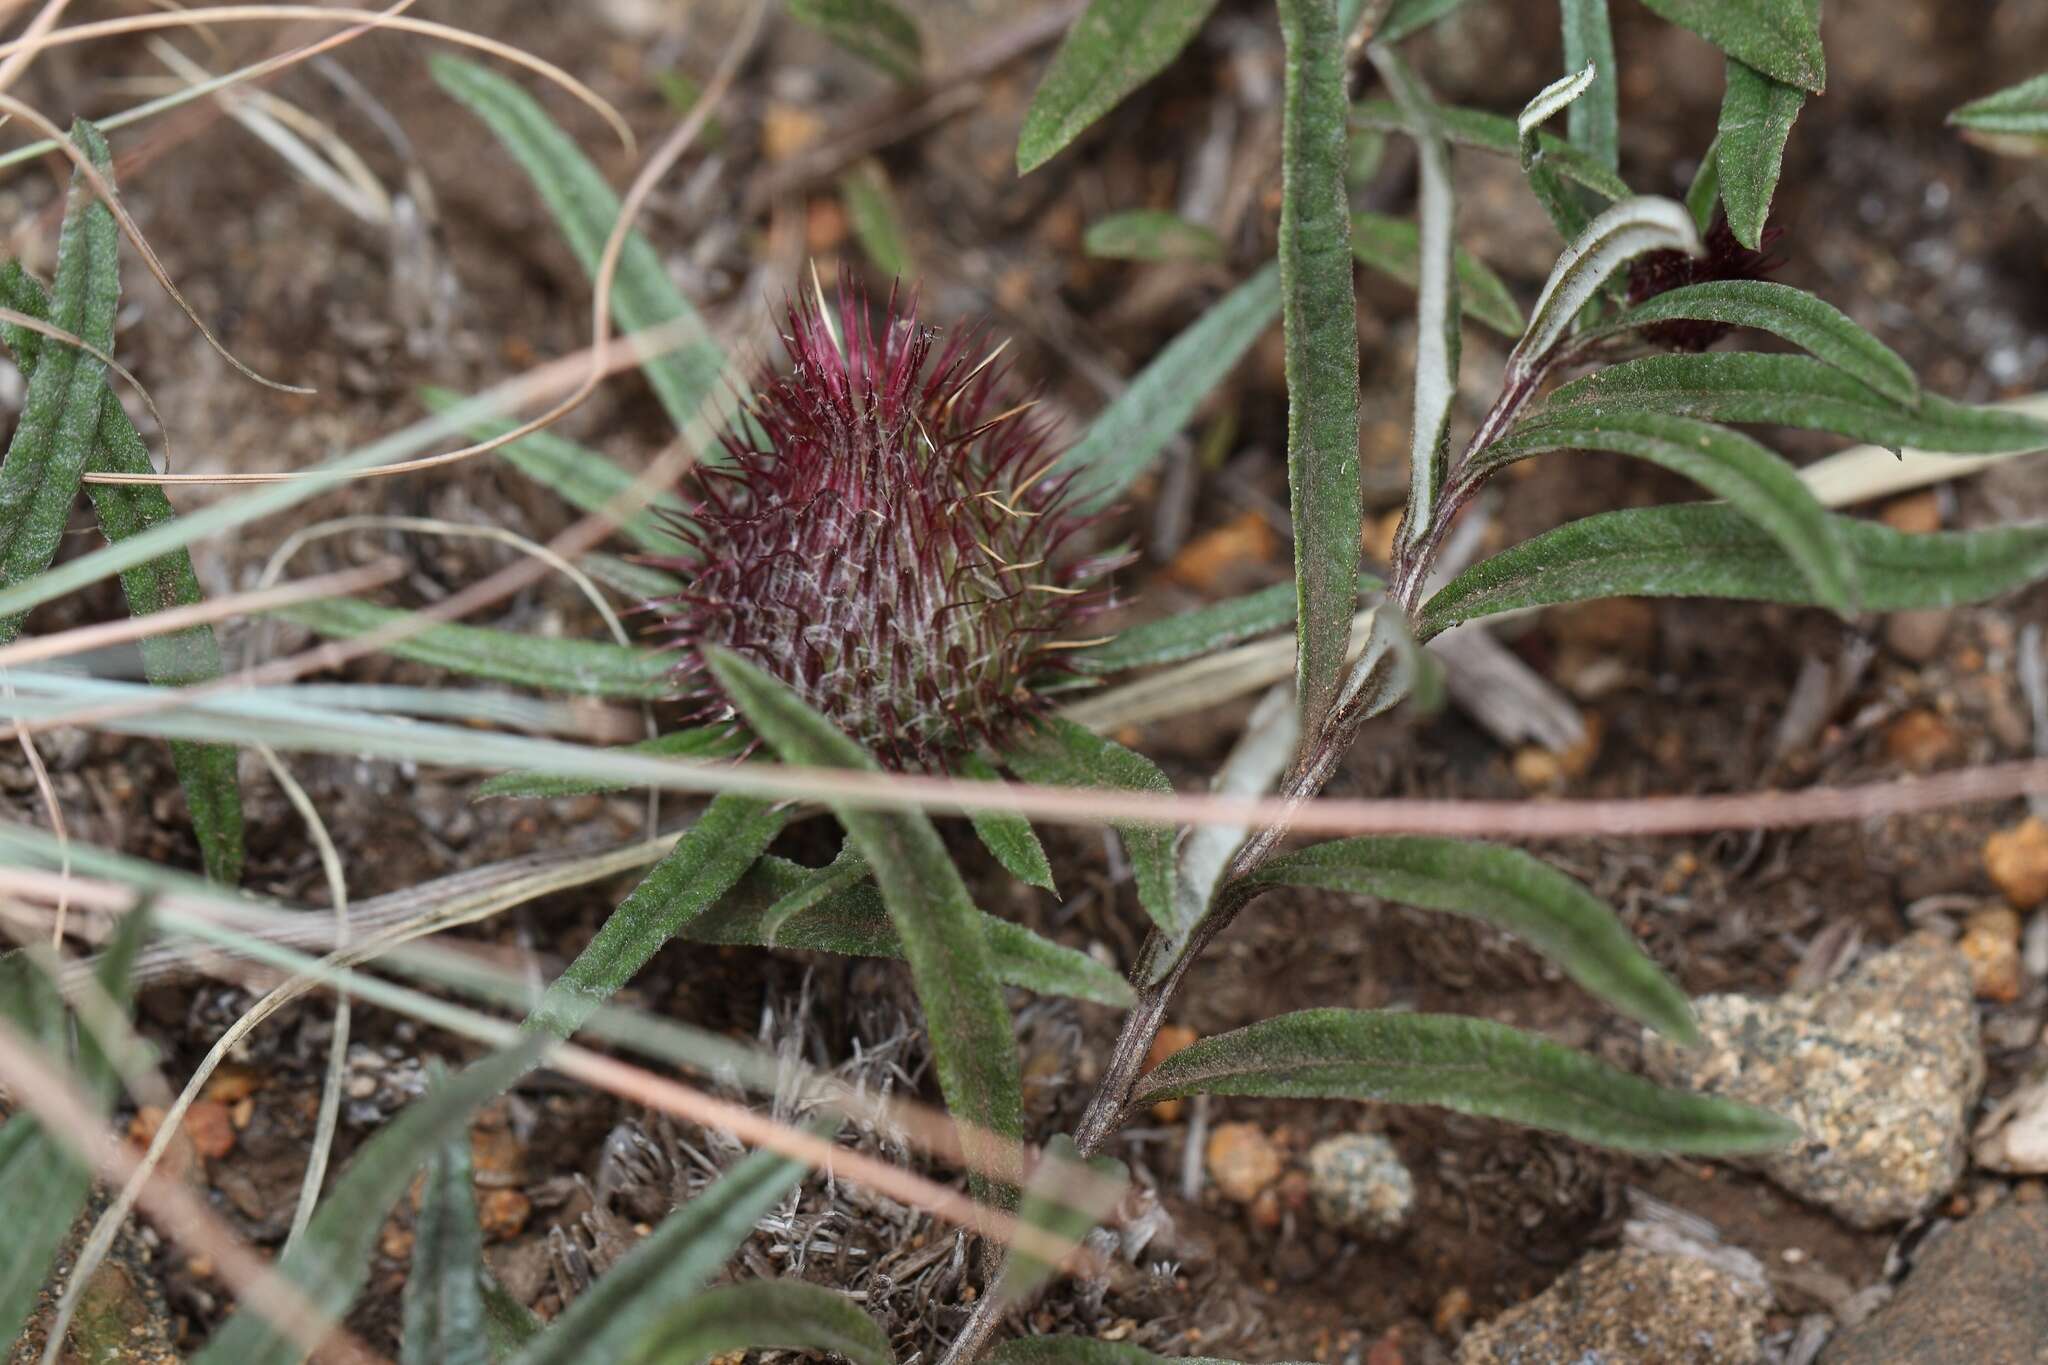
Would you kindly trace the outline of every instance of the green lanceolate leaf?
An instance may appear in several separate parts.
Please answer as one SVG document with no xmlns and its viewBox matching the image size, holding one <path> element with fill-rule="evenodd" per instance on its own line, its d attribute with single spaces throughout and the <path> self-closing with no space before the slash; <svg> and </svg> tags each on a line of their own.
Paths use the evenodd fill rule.
<svg viewBox="0 0 2048 1365">
<path fill-rule="evenodd" d="M 921 812 L 864 809 L 850 802 L 836 802 L 834 813 L 872 869 L 901 944 L 928 1027 L 947 1110 L 961 1123 L 971 1168 L 1013 1181 L 1021 1126 L 1021 1080 L 1014 1034 L 976 907 L 931 821 Z M 879 771 L 872 757 L 773 677 L 729 651 L 706 649 L 707 664 L 753 729 L 785 763 Z M 983 1197 L 1007 1200 L 985 1174 L 973 1178 Z"/>
<path fill-rule="evenodd" d="M 1343 839 L 1315 845 L 1269 862 L 1248 880 L 1256 886 L 1313 886 L 1477 918 L 1516 935 L 1559 965 L 1575 981 L 1625 1013 L 1680 1041 L 1695 1041 L 1697 1032 L 1685 994 L 1646 956 L 1610 909 L 1575 881 L 1518 849 L 1447 838 L 1399 836 Z"/>
<path fill-rule="evenodd" d="M 1720 197 L 1719 139 L 1717 135 L 1703 155 L 1686 192 L 1684 202 L 1699 232 L 1704 236 L 1711 228 Z"/>
<path fill-rule="evenodd" d="M 1019 1221 L 1075 1247 L 1112 1212 L 1129 1185 L 1128 1171 L 1121 1161 L 1108 1157 L 1082 1158 L 1072 1139 L 1061 1133 L 1049 1141 L 1025 1188 L 1018 1210 Z M 1009 1257 L 992 1292 L 1006 1308 L 1027 1300 L 1049 1281 L 1057 1268 L 1050 1262 L 1016 1248 Z"/>
<path fill-rule="evenodd" d="M 1770 1150 L 1798 1137 L 1798 1128 L 1771 1114 L 1726 1100 L 1665 1089 L 1582 1053 L 1504 1025 L 1471 1017 L 1317 1008 L 1281 1016 L 1200 1041 L 1166 1060 L 1137 1083 L 1134 1105 L 1198 1093 L 1299 1098 L 1350 1098 L 1387 1103 L 1432 1105 L 1535 1127 L 1623 1150 L 1719 1155 Z"/>
<path fill-rule="evenodd" d="M 470 1143 L 465 1133 L 446 1140 L 427 1164 L 416 1222 L 412 1258 L 404 1295 L 401 1365 L 489 1365 L 490 1355 L 482 1281 L 482 1239 L 474 1193 Z"/>
<path fill-rule="evenodd" d="M 626 985 L 660 948 L 735 886 L 786 824 L 787 812 L 757 799 L 726 792 L 713 799 L 696 822 L 607 919 L 590 942 L 550 986 L 526 1023 L 527 1028 L 566 1039 L 602 1004 Z"/>
<path fill-rule="evenodd" d="M 543 429 L 498 448 L 496 454 L 524 474 L 583 512 L 602 510 L 632 486 L 636 477 L 597 451 Z M 682 554 L 688 548 L 665 521 L 667 516 L 682 517 L 682 506 L 671 493 L 664 491 L 622 518 L 617 532 L 643 550 L 666 555 Z M 431 413 L 444 412 L 465 401 L 460 395 L 442 389 L 422 388 L 418 396 Z M 508 419 L 491 419 L 468 424 L 468 436 L 479 442 L 497 438 L 517 425 Z"/>
<path fill-rule="evenodd" d="M 898 280 L 917 274 L 893 188 L 880 161 L 871 157 L 854 165 L 839 180 L 840 197 L 856 239 L 879 271 Z"/>
<path fill-rule="evenodd" d="M 982 808 L 970 813 L 971 823 L 982 843 L 1012 875 L 1031 885 L 1056 892 L 1054 878 L 1044 851 L 1028 819 L 1019 813 Z M 967 754 L 957 764 L 958 775 L 975 781 L 992 782 L 1001 780 L 1000 773 L 979 755 Z"/>
<path fill-rule="evenodd" d="M 1808 580 L 1817 600 L 1842 614 L 1855 609 L 1859 598 L 1854 562 L 1834 523 L 1786 460 L 1747 437 L 1704 421 L 1648 409 L 1616 407 L 1549 409 L 1522 423 L 1489 449 L 1483 459 L 1494 467 L 1540 452 L 1567 449 L 1598 449 L 1647 460 L 1693 480 L 1726 500 L 1775 537 Z"/>
<path fill-rule="evenodd" d="M 580 1365 L 584 1362 L 622 1359 L 678 1302 L 696 1297 L 752 1233 L 756 1224 L 802 1177 L 804 1166 L 765 1150 L 747 1157 L 701 1193 L 674 1211 L 562 1313 L 512 1361 L 512 1365 Z"/>
<path fill-rule="evenodd" d="M 1697 257 L 1704 249 L 1690 216 L 1680 204 L 1659 197 L 1645 196 L 1619 201 L 1593 219 L 1559 257 L 1533 309 L 1529 326 L 1509 358 L 1510 370 L 1531 370 L 1561 340 L 1587 303 L 1596 296 L 1608 279 L 1638 256 L 1657 250 L 1679 250 Z"/>
<path fill-rule="evenodd" d="M 1648 7 L 1666 19 L 1701 35 L 1729 55 L 1774 79 L 1818 95 L 1825 89 L 1825 66 L 1816 12 L 1807 0 L 1643 0 Z"/>
<path fill-rule="evenodd" d="M 1773 282 L 1750 280 L 1725 280 L 1680 287 L 1655 296 L 1620 317 L 1596 335 L 1613 334 L 1668 320 L 1689 320 L 1721 323 L 1769 332 L 1800 347 L 1901 407 L 1918 408 L 1921 388 L 1909 366 L 1897 354 L 1834 307 L 1808 292 Z"/>
<path fill-rule="evenodd" d="M 11 586 L 41 574 L 53 561 L 99 432 L 102 401 L 108 397 L 104 362 L 78 348 L 54 342 L 47 346 L 29 381 L 21 415 L 0 470 L 0 586 Z M 81 173 L 76 173 L 63 223 L 49 322 L 106 354 L 111 352 L 114 315 L 118 305 L 118 233 L 112 217 Z M 82 120 L 73 126 L 73 141 L 103 167 L 109 159 L 103 138 Z M 0 617 L 0 645 L 16 636 L 25 613 Z"/>
<path fill-rule="evenodd" d="M 1611 171 L 1619 168 L 1618 119 L 1618 68 L 1608 14 L 1607 0 L 1562 0 L 1561 6 L 1565 70 L 1574 72 L 1590 66 L 1596 72 L 1591 86 L 1568 110 L 1568 142 Z"/>
<path fill-rule="evenodd" d="M 587 553 L 578 564 L 595 582 L 611 589 L 635 605 L 678 595 L 685 589 L 686 583 L 675 575 L 605 553 Z"/>
<path fill-rule="evenodd" d="M 1099 509 L 1121 496 L 1184 426 L 1203 400 L 1218 386 L 1280 313 L 1279 266 L 1269 264 L 1222 298 L 1164 348 L 1059 460 L 1061 469 L 1073 471 L 1077 503 Z"/>
<path fill-rule="evenodd" d="M 833 42 L 903 83 L 915 83 L 921 76 L 923 49 L 921 34 L 913 20 L 889 0 L 788 0 L 790 13 L 828 36 Z"/>
<path fill-rule="evenodd" d="M 1171 794 L 1173 785 L 1150 760 L 1056 715 L 1042 720 L 1037 734 L 1007 751 L 1002 757 L 1009 768 L 1028 782 L 1066 787 Z M 1128 821 L 1114 823 L 1131 859 L 1140 903 L 1156 924 L 1171 936 L 1176 931 L 1173 891 L 1173 830 L 1167 826 Z"/>
<path fill-rule="evenodd" d="M 1808 93 L 1797 86 L 1779 82 L 1730 57 L 1726 64 L 1725 91 L 1719 121 L 1717 161 L 1720 195 L 1727 208 L 1728 222 L 1739 243 L 1758 251 L 1773 196 L 1782 171 L 1784 148 Z"/>
<path fill-rule="evenodd" d="M 1426 639 L 1462 622 L 1523 608 L 1617 596 L 1719 597 L 1802 605 L 1821 605 L 1808 579 L 1775 538 L 1735 508 L 1721 504 L 1685 504 L 1608 512 L 1558 527 L 1468 568 L 1426 603 L 1418 631 Z M 1885 612 L 1947 607 L 1984 601 L 2048 576 L 2048 525 L 1971 531 L 1904 534 L 1878 522 L 1833 516 L 1835 536 L 1850 554 L 1865 610 Z"/>
<path fill-rule="evenodd" d="M 1358 453 L 1359 367 L 1355 295 L 1344 179 L 1346 152 L 1345 66 L 1335 0 L 1278 0 L 1287 58 L 1283 100 L 1283 187 L 1279 239 L 1288 396 L 1288 464 L 1298 605 L 1297 686 L 1304 738 L 1318 734 L 1343 679 L 1360 557 L 1361 519 Z"/>
<path fill-rule="evenodd" d="M 8 1236 L 0 1239 L 0 1339 L 15 1341 L 37 1305 L 39 1293 L 51 1273 L 55 1256 L 86 1201 L 90 1175 L 62 1142 L 50 1136 L 33 1116 L 18 1112 L 0 1125 L 0 1207 L 6 1208 L 16 1225 Z"/>
<path fill-rule="evenodd" d="M 1016 155 L 1019 174 L 1026 174 L 1048 161 L 1123 99 L 1165 68 L 1194 36 L 1216 5 L 1216 0 L 1094 0 L 1068 31 L 1039 85 L 1023 121 Z"/>
<path fill-rule="evenodd" d="M 1105 674 L 1197 658 L 1243 642 L 1292 627 L 1295 615 L 1295 590 L 1291 584 L 1282 584 L 1128 629 L 1106 643 L 1073 653 L 1069 658 L 1077 669 L 1090 674 Z M 1372 573 L 1360 573 L 1358 587 L 1361 596 L 1383 591 L 1385 582 Z"/>
<path fill-rule="evenodd" d="M 1769 424 L 1825 430 L 1859 441 L 1936 453 L 2005 454 L 2048 448 L 2048 423 L 2009 409 L 1962 405 L 1925 392 L 1913 408 L 1894 401 L 1837 368 L 1803 356 L 1716 352 L 1651 356 L 1617 365 L 1564 385 L 1544 403 L 1544 413 L 1575 409 L 1599 412 L 1625 407 L 1648 408 L 1718 422 Z"/>
<path fill-rule="evenodd" d="M 1519 158 L 1525 171 L 1534 164 L 1539 154 L 1538 131 L 1543 123 L 1567 110 L 1586 94 L 1595 82 L 1597 68 L 1588 63 L 1575 71 L 1570 71 L 1544 88 L 1525 105 L 1517 118 L 1517 138 Z"/>
<path fill-rule="evenodd" d="M 174 741 L 169 748 L 191 814 L 206 873 L 213 880 L 228 887 L 239 883 L 245 848 L 235 749 L 231 746 Z M 160 687 L 185 687 L 220 677 L 220 654 L 212 626 L 203 624 L 144 638 L 139 645 L 146 677 Z M 178 550 L 123 570 L 120 578 L 128 608 L 135 617 L 204 600 L 189 553 Z M 176 515 L 160 485 L 86 484 L 104 536 L 115 544 L 169 520 Z M 98 432 L 86 465 L 91 472 L 153 474 L 147 446 L 121 404 L 110 393 L 102 400 Z M 45 321 L 51 320 L 52 300 L 16 261 L 0 266 L 0 304 Z M 0 331 L 25 378 L 32 378 L 48 339 L 24 328 L 5 324 Z"/>
<path fill-rule="evenodd" d="M 868 880 L 864 860 L 850 885 L 837 873 L 838 865 L 812 869 L 773 856 L 761 858 L 727 896 L 684 928 L 683 936 L 697 942 L 780 948 L 855 956 L 902 958 L 902 946 L 878 891 Z M 1121 1008 L 1135 1004 L 1134 991 L 1120 975 L 1083 952 L 1055 944 L 1014 923 L 978 911 L 998 980 L 1004 985 Z"/>
<path fill-rule="evenodd" d="M 2034 155 L 2048 154 L 2048 72 L 1962 106 L 1949 115 L 1948 122 L 1963 129 L 1965 133 L 1987 141 L 1996 149 L 2017 148 Z"/>
<path fill-rule="evenodd" d="M 1169 212 L 1156 210 L 1134 210 L 1111 215 L 1089 225 L 1083 237 L 1083 250 L 1092 257 L 1153 262 L 1180 261 L 1220 262 L 1225 256 L 1223 243 L 1213 230 Z"/>
<path fill-rule="evenodd" d="M 1394 0 L 1375 35 L 1378 40 L 1389 43 L 1395 43 L 1446 17 L 1465 4 L 1468 0 Z M 1346 10 L 1357 7 L 1347 3 Z"/>
<path fill-rule="evenodd" d="M 568 777 L 536 772 L 507 772 L 485 780 L 472 795 L 472 801 L 506 797 L 545 799 L 628 790 L 631 784 L 617 781 Z M 633 744 L 616 747 L 616 752 L 699 761 L 735 757 L 744 746 L 743 738 L 723 727 L 706 726 L 675 731 Z"/>
<path fill-rule="evenodd" d="M 526 173 L 543 198 L 584 270 L 594 277 L 605 242 L 620 215 L 619 199 L 597 168 L 529 95 L 508 79 L 469 62 L 439 54 L 429 59 L 431 71 L 441 87 L 485 122 Z M 632 333 L 682 321 L 693 326 L 691 336 L 676 348 L 642 362 L 641 368 L 676 428 L 686 431 L 718 381 L 726 358 L 675 287 L 651 245 L 636 231 L 628 235 L 613 286 L 612 306 L 621 332 Z"/>
<path fill-rule="evenodd" d="M 1486 111 L 1440 104 L 1435 109 L 1435 118 L 1445 137 L 1454 144 L 1509 157 L 1519 156 L 1519 137 L 1516 119 Z M 1553 169 L 1563 177 L 1612 201 L 1631 197 L 1629 186 L 1613 171 L 1554 135 L 1539 133 L 1537 141 L 1543 164 Z M 1354 129 L 1414 133 L 1414 123 L 1395 102 L 1381 100 L 1362 100 L 1352 106 L 1350 121 Z"/>
<path fill-rule="evenodd" d="M 278 1271 L 324 1315 L 338 1319 L 366 1283 L 376 1239 L 390 1210 L 405 1192 L 423 1159 L 449 1141 L 462 1138 L 473 1111 L 505 1090 L 535 1063 L 546 1040 L 536 1038 L 445 1078 L 360 1147 L 315 1213 L 303 1236 L 278 1264 Z M 291 1337 L 246 1308 L 229 1320 L 193 1361 L 197 1365 L 295 1365 L 304 1353 Z"/>
<path fill-rule="evenodd" d="M 540 1335 L 544 1325 L 529 1309 L 486 1272 L 482 1280 L 484 1316 L 483 1331 L 493 1361 L 502 1362 L 524 1349 Z"/>
<path fill-rule="evenodd" d="M 1415 287 L 1420 278 L 1420 234 L 1416 224 L 1378 213 L 1362 212 L 1352 215 L 1352 250 L 1359 263 Z M 1458 302 L 1463 313 L 1507 337 L 1518 337 L 1526 324 L 1507 286 L 1487 265 L 1461 247 L 1455 253 Z"/>
<path fill-rule="evenodd" d="M 639 700 L 661 700 L 675 695 L 674 656 L 605 642 L 553 639 L 488 628 L 437 623 L 418 630 L 386 648 L 396 656 L 474 677 L 582 695 Z M 279 608 L 274 614 L 319 634 L 337 638 L 354 638 L 406 620 L 414 613 L 352 599 L 326 599 Z"/>
<path fill-rule="evenodd" d="M 761 1280 L 715 1288 L 698 1293 L 651 1326 L 624 1359 L 631 1365 L 693 1365 L 753 1348 L 776 1348 L 824 1353 L 861 1365 L 894 1365 L 895 1358 L 883 1331 L 845 1295 L 797 1280 Z"/>
</svg>

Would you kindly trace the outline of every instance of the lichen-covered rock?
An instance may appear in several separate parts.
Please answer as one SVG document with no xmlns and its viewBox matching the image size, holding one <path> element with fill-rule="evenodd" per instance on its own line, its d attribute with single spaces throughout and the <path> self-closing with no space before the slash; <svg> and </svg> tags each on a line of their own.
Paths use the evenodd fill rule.
<svg viewBox="0 0 2048 1365">
<path fill-rule="evenodd" d="M 1866 1320 L 1834 1337 L 1821 1356 L 1821 1365 L 1954 1365 L 1999 1362 L 2037 1362 L 2048 1358 L 2048 1296 L 2040 1292 L 2048 1280 L 2048 1205 L 2006 1204 L 1950 1228 L 1927 1247 L 1891 1302 Z"/>
<path fill-rule="evenodd" d="M 1353 1133 L 1332 1137 L 1316 1144 L 1309 1153 L 1311 1205 L 1318 1220 L 1328 1227 L 1372 1240 L 1383 1240 L 1396 1236 L 1406 1223 L 1415 1202 L 1414 1178 L 1391 1143 L 1382 1135 Z"/>
<path fill-rule="evenodd" d="M 1765 1001 L 1730 995 L 1706 997 L 1694 1002 L 1706 1045 L 1688 1050 L 1656 1037 L 1646 1045 L 1645 1068 L 1667 1083 L 1736 1098 L 1774 1111 L 1801 1125 L 1804 1142 L 1750 1161 L 1774 1182 L 1859 1227 L 1874 1229 L 1923 1212 L 1951 1188 L 1965 1167 L 1966 1117 L 1984 1078 L 1969 966 L 1954 949 L 1932 935 L 1909 938 L 1841 980 L 1816 990 Z"/>
<path fill-rule="evenodd" d="M 1470 1332 L 1459 1345 L 1456 1365 L 1750 1365 L 1763 1359 L 1760 1337 L 1772 1296 L 1764 1284 L 1731 1274 L 1700 1259 L 1626 1247 L 1585 1257 L 1540 1295 Z"/>
</svg>

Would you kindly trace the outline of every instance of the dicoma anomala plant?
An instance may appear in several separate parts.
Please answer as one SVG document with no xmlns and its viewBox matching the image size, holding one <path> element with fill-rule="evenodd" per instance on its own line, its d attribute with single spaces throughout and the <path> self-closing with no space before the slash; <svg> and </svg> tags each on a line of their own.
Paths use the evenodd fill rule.
<svg viewBox="0 0 2048 1365">
<path fill-rule="evenodd" d="M 1274 0 L 1286 58 L 1278 260 L 1255 270 L 1177 338 L 1071 446 L 1058 448 L 989 340 L 851 292 L 791 308 L 784 347 L 684 485 L 620 528 L 637 556 L 588 565 L 639 603 L 652 649 L 528 639 L 470 627 L 429 627 L 393 648 L 463 672 L 584 693 L 683 702 L 690 722 L 631 750 L 491 779 L 484 795 L 546 795 L 636 784 L 651 757 L 756 777 L 786 765 L 1023 781 L 1110 794 L 1171 792 L 1155 764 L 1060 713 L 1074 688 L 1294 632 L 1293 704 L 1261 715 L 1217 785 L 1304 803 L 1322 792 L 1369 720 L 1415 692 L 1438 634 L 1504 612 L 1612 596 L 1711 596 L 1822 607 L 1845 615 L 1979 601 L 2048 576 L 2048 527 L 1910 536 L 1826 511 L 1790 464 L 1739 426 L 1799 426 L 1893 447 L 1989 456 L 2048 448 L 2048 426 L 2010 410 L 1960 405 L 1925 391 L 1899 356 L 1828 303 L 1773 279 L 1770 200 L 1795 117 L 1826 75 L 1813 0 L 1644 0 L 1724 51 L 1727 96 L 1684 202 L 1634 192 L 1618 162 L 1616 59 L 1604 0 L 1560 0 L 1567 72 L 1514 116 L 1439 103 L 1398 47 L 1461 0 Z M 1249 831 L 1119 823 L 1149 941 L 1126 975 L 980 911 L 930 818 L 917 808 L 827 795 L 846 842 L 831 864 L 803 867 L 769 852 L 795 811 L 777 794 L 730 779 L 549 989 L 528 1023 L 536 1045 L 497 1054 L 444 1084 L 359 1153 L 282 1269 L 341 1305 L 362 1285 L 375 1224 L 432 1152 L 407 1322 L 409 1360 L 461 1339 L 455 1305 L 491 1318 L 511 1360 L 702 1358 L 711 1351 L 784 1344 L 888 1362 L 890 1346 L 852 1303 L 815 1286 L 764 1280 L 701 1290 L 748 1229 L 801 1175 L 794 1163 L 754 1157 L 659 1226 L 643 1248 L 544 1329 L 478 1279 L 461 1122 L 536 1061 L 540 1041 L 574 1034 L 671 938 L 894 955 L 906 961 L 977 1198 L 1074 1239 L 1106 1212 L 1122 1174 L 1105 1152 L 1126 1118 L 1158 1101 L 1202 1093 L 1433 1104 L 1635 1151 L 1726 1154 L 1768 1149 L 1796 1136 L 1782 1119 L 1718 1097 L 1673 1091 L 1527 1032 L 1472 1017 L 1311 1007 L 1204 1040 L 1141 1069 L 1192 963 L 1266 892 L 1292 886 L 1344 891 L 1475 918 L 1512 932 L 1613 1008 L 1683 1043 L 1697 1035 L 1686 997 L 1587 889 L 1519 849 L 1420 835 L 1291 844 L 1286 818 Z M 1099 549 L 1099 522 L 1276 316 L 1285 328 L 1295 583 L 1096 639 L 1118 554 Z M 1408 502 L 1384 575 L 1362 573 L 1354 259 L 1415 284 L 1418 321 Z M 1499 472 L 1536 455 L 1586 449 L 1644 459 L 1695 481 L 1710 500 L 1602 513 L 1551 530 L 1437 581 L 1448 532 Z M 1050 62 L 1021 131 L 1020 172 L 1051 160 L 1189 42 L 1214 0 L 1092 0 Z M 1074 1134 L 1026 1133 L 1008 987 L 1069 996 L 1122 1010 L 1122 1029 Z M 435 77 L 490 125 L 533 179 L 588 269 L 619 211 L 599 173 L 513 82 L 445 59 Z M 1563 248 L 1526 318 L 1503 283 L 1457 248 L 1452 156 L 1516 157 Z M 917 27 L 886 2 L 792 3 L 790 8 L 893 74 L 916 78 Z M 944 1359 L 975 1360 L 1052 1270 L 1032 1255 L 996 1253 Z M 1419 184 L 1414 222 L 1351 210 L 1353 153 L 1391 135 L 1415 143 Z M 589 508 L 632 481 L 598 453 L 552 438 L 511 446 L 513 464 Z M 1514 339 L 1497 392 L 1471 433 L 1453 438 L 1461 330 L 1468 317 Z M 969 805 L 975 832 L 1011 874 L 1051 891 L 1052 869 L 1028 821 L 987 787 Z M 616 313 L 630 331 L 692 317 L 646 242 L 632 238 L 621 261 Z M 723 357 L 703 340 L 644 363 L 655 393 L 684 427 L 713 400 Z M 1959 110 L 1956 122 L 2005 146 L 2048 138 L 2039 80 Z M 1089 237 L 1129 254 L 1217 249 L 1200 228 L 1150 214 Z M 13 279 L 8 305 L 95 337 L 70 244 L 51 300 Z M 1004 1361 L 1140 1362 L 1155 1358 L 1127 1344 L 1043 1339 L 994 1347 Z M 359 635 L 393 615 L 365 602 L 329 602 L 288 613 L 325 634 Z M 250 1316 L 231 1323 L 204 1360 L 273 1359 L 281 1338 Z M 66 243 L 102 229 L 81 199 Z M 1063 1194 L 1085 1162 L 1097 1178 L 1086 1201 Z M 1714 349 L 1762 333 L 1783 349 Z"/>
</svg>

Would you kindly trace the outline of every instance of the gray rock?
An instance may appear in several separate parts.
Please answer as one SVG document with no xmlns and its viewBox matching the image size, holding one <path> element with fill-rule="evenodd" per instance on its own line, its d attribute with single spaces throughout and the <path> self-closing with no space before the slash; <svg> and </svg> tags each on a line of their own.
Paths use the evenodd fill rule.
<svg viewBox="0 0 2048 1365">
<path fill-rule="evenodd" d="M 1656 1037 L 1646 1045 L 1645 1068 L 1667 1083 L 1729 1096 L 1773 1110 L 1799 1123 L 1807 1139 L 1792 1148 L 1750 1161 L 1774 1182 L 1863 1229 L 1905 1220 L 1927 1209 L 1951 1189 L 1965 1167 L 1967 1114 L 1983 1082 L 1983 1064 L 1967 963 L 1951 946 L 1929 935 L 1915 935 L 1834 984 L 1764 1002 L 1731 995 L 1705 997 L 1694 1003 L 1707 1044 L 1688 1050 Z"/>
<path fill-rule="evenodd" d="M 1763 1359 L 1760 1337 L 1771 1301 L 1770 1290 L 1753 1280 L 1731 1274 L 1697 1258 L 1625 1247 L 1585 1257 L 1540 1295 L 1470 1332 L 1459 1345 L 1456 1365 L 1753 1365 Z"/>
<path fill-rule="evenodd" d="M 2020 1365 L 2048 1360 L 2048 1296 L 2041 1292 L 2048 1279 L 2048 1204 L 2018 1205 L 2010 1202 L 1949 1229 L 1927 1247 L 1891 1302 L 1859 1325 L 1837 1334 L 1822 1354 L 1819 1365 Z"/>
<path fill-rule="evenodd" d="M 1407 1221 L 1415 1201 L 1415 1181 L 1392 1144 L 1380 1134 L 1351 1134 L 1332 1137 L 1316 1144 L 1308 1154 L 1311 1201 L 1317 1219 L 1327 1227 L 1373 1240 L 1386 1240 L 1398 1234 Z"/>
</svg>

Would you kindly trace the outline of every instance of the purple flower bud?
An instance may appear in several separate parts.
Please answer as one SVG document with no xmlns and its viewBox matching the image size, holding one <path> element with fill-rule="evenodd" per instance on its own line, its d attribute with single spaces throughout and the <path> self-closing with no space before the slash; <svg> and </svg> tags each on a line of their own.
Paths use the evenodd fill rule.
<svg viewBox="0 0 2048 1365">
<path fill-rule="evenodd" d="M 1781 227 L 1766 227 L 1760 237 L 1761 250 L 1750 250 L 1739 243 L 1724 215 L 1718 214 L 1704 238 L 1706 254 L 1696 258 L 1675 250 L 1649 252 L 1636 259 L 1630 268 L 1627 299 L 1631 306 L 1639 305 L 1660 294 L 1685 286 L 1721 280 L 1761 280 L 1785 263 L 1772 249 L 1785 233 Z M 1640 336 L 1651 343 L 1680 351 L 1704 351 L 1731 329 L 1728 324 L 1694 320 L 1672 320 L 1641 328 Z"/>
</svg>

